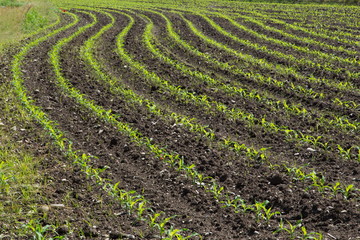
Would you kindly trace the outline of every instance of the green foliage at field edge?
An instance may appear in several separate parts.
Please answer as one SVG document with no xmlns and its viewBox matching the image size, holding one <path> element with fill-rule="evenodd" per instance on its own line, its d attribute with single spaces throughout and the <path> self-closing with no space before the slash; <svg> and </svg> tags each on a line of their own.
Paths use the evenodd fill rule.
<svg viewBox="0 0 360 240">
<path fill-rule="evenodd" d="M 18 7 L 24 5 L 24 3 L 15 1 L 16 0 L 0 0 L 0 6 L 14 7 Z"/>
<path fill-rule="evenodd" d="M 230 1 L 249 2 L 269 3 L 275 3 L 294 4 L 332 4 L 351 5 L 360 5 L 360 0 L 230 0 Z"/>
<path fill-rule="evenodd" d="M 24 32 L 29 33 L 45 27 L 48 23 L 49 22 L 47 17 L 40 14 L 35 8 L 32 8 L 26 13 L 25 18 L 23 24 L 23 28 Z"/>
</svg>

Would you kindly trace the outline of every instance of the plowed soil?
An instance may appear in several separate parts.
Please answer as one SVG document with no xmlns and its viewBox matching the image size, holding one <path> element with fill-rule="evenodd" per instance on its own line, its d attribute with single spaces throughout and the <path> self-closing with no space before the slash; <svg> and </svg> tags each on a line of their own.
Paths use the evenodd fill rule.
<svg viewBox="0 0 360 240">
<path fill-rule="evenodd" d="M 216 139 L 212 140 L 196 133 L 168 118 L 163 118 L 149 112 L 146 107 L 137 105 L 114 93 L 107 84 L 99 81 L 97 76 L 79 55 L 84 42 L 112 21 L 106 15 L 97 11 L 71 9 L 81 19 L 77 25 L 48 39 L 30 50 L 23 62 L 22 69 L 28 96 L 34 100 L 34 104 L 41 107 L 74 144 L 74 148 L 98 157 L 92 164 L 97 168 L 108 168 L 103 175 L 124 189 L 137 191 L 150 201 L 153 210 L 162 211 L 167 216 L 176 216 L 170 221 L 175 228 L 186 228 L 203 236 L 203 239 L 291 239 L 286 232 L 275 233 L 282 219 L 293 224 L 300 220 L 309 232 L 321 232 L 325 239 L 358 239 L 360 235 L 360 218 L 359 195 L 353 195 L 347 200 L 341 193 L 334 195 L 328 191 L 322 192 L 311 186 L 311 181 L 299 181 L 280 167 L 270 168 L 269 162 L 273 165 L 305 166 L 306 170 L 320 172 L 329 183 L 339 182 L 360 188 L 360 163 L 355 160 L 345 160 L 334 150 L 314 149 L 310 144 L 287 140 L 283 133 L 267 131 L 258 124 L 251 126 L 244 120 L 233 121 L 220 112 L 210 113 L 199 106 L 176 99 L 128 64 L 115 50 L 117 35 L 129 24 L 129 19 L 124 13 L 131 15 L 136 22 L 126 36 L 124 48 L 134 60 L 139 62 L 149 70 L 170 83 L 195 94 L 207 95 L 210 100 L 223 103 L 230 108 L 238 108 L 259 118 L 266 116 L 268 121 L 316 136 L 322 135 L 324 140 L 347 147 L 359 144 L 359 130 L 342 130 L 335 127 L 317 126 L 316 118 L 324 115 L 330 119 L 330 114 L 347 117 L 358 124 L 359 110 L 339 106 L 330 101 L 336 97 L 359 103 L 359 91 L 340 91 L 317 83 L 312 86 L 314 90 L 324 92 L 325 99 L 311 99 L 286 89 L 262 84 L 219 68 L 186 50 L 169 37 L 164 19 L 153 12 L 104 9 L 116 19 L 115 24 L 97 42 L 95 52 L 96 59 L 103 64 L 107 74 L 119 80 L 119 84 L 156 103 L 164 109 L 191 117 L 214 131 Z M 51 203 L 64 203 L 66 208 L 53 210 L 44 224 L 57 224 L 62 226 L 69 222 L 75 231 L 71 232 L 64 227 L 58 229 L 58 233 L 72 239 L 78 239 L 81 234 L 87 239 L 129 238 L 136 239 L 160 239 L 157 231 L 151 229 L 126 211 L 100 188 L 84 177 L 82 173 L 64 157 L 64 163 L 44 162 L 44 170 L 54 181 L 44 192 Z M 117 120 L 128 124 L 156 144 L 182 156 L 186 164 L 195 164 L 199 173 L 213 177 L 230 194 L 238 195 L 248 203 L 269 201 L 267 206 L 280 213 L 268 221 L 258 221 L 254 213 L 236 213 L 230 208 L 222 207 L 213 196 L 155 156 L 144 146 L 137 145 L 110 124 L 104 122 L 64 93 L 56 84 L 56 77 L 49 59 L 49 53 L 55 44 L 92 20 L 86 12 L 91 12 L 96 15 L 98 22 L 64 47 L 60 53 L 62 73 L 72 85 L 96 104 L 117 114 Z M 292 114 L 284 114 L 263 103 L 236 95 L 231 95 L 215 89 L 195 77 L 186 74 L 153 55 L 144 43 L 142 36 L 148 22 L 141 14 L 146 15 L 154 24 L 154 42 L 161 51 L 189 67 L 226 83 L 266 92 L 275 99 L 287 99 L 291 102 L 300 103 L 314 113 L 313 118 L 305 118 Z M 212 45 L 206 43 L 194 34 L 179 15 L 166 9 L 158 10 L 170 19 L 176 32 L 186 41 L 198 49 L 223 62 L 235 62 L 236 68 L 246 64 Z M 192 13 L 183 12 L 184 17 L 192 22 L 206 35 L 239 51 L 270 62 L 290 66 L 279 58 L 242 46 L 219 33 L 202 18 Z M 225 137 L 258 149 L 265 147 L 270 162 L 254 161 L 217 143 Z M 253 71 L 285 81 L 284 76 L 263 69 L 259 66 L 248 66 Z M 341 73 L 331 74 L 325 71 L 311 71 L 317 77 L 341 80 Z M 232 26 L 227 26 L 225 19 L 213 18 L 229 32 L 243 36 Z M 61 14 L 63 24 L 71 20 L 66 14 Z M 242 38 L 257 42 L 256 38 L 245 34 Z M 306 75 L 309 69 L 299 67 L 298 71 Z M 297 79 L 288 79 L 298 84 L 307 85 Z M 269 32 L 262 32 L 276 38 L 277 34 Z M 273 49 L 282 51 L 277 45 Z M 62 154 L 54 149 L 54 154 Z M 339 63 L 338 68 L 345 68 Z"/>
</svg>

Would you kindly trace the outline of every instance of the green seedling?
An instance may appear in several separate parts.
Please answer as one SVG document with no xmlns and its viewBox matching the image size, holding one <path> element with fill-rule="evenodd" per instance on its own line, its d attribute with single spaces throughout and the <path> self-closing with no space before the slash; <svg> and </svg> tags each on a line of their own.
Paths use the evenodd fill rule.
<svg viewBox="0 0 360 240">
<path fill-rule="evenodd" d="M 64 239 L 64 236 L 48 237 L 48 234 L 52 233 L 56 234 L 56 230 L 55 232 L 56 227 L 52 225 L 50 225 L 42 226 L 38 219 L 31 219 L 27 224 L 23 225 L 24 228 L 29 231 L 33 234 L 33 240 L 47 240 Z"/>
<path fill-rule="evenodd" d="M 285 226 L 284 223 L 283 219 L 281 219 L 279 224 L 279 228 L 272 233 L 277 233 L 285 231 L 286 232 L 289 234 L 289 238 L 292 240 L 296 238 L 296 229 L 301 227 L 302 223 L 301 219 L 300 221 L 299 219 L 295 224 L 291 224 L 288 220 L 287 223 L 288 227 Z"/>
<path fill-rule="evenodd" d="M 345 189 L 342 190 L 342 191 L 344 195 L 345 199 L 349 199 L 350 198 L 352 193 L 356 191 L 354 190 L 356 190 L 354 185 L 350 184 L 351 185 L 347 185 Z"/>
<path fill-rule="evenodd" d="M 341 187 L 341 183 L 339 182 L 334 183 L 336 184 L 330 185 L 329 189 L 331 189 L 334 196 L 335 196 L 340 192 L 342 188 Z"/>
<path fill-rule="evenodd" d="M 301 239 L 305 240 L 307 239 L 322 240 L 323 238 L 323 237 L 322 233 L 314 232 L 308 233 L 305 227 L 306 226 L 302 226 L 301 228 L 302 234 Z"/>
</svg>

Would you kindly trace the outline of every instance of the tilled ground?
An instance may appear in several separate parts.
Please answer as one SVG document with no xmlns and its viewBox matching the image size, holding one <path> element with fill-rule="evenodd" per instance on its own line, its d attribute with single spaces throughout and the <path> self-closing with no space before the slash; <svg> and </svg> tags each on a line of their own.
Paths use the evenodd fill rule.
<svg viewBox="0 0 360 240">
<path fill-rule="evenodd" d="M 22 69 L 28 96 L 34 100 L 34 104 L 41 107 L 73 143 L 75 148 L 98 157 L 92 163 L 95 168 L 107 168 L 103 175 L 124 189 L 138 191 L 148 200 L 153 210 L 163 212 L 166 217 L 175 216 L 171 221 L 172 226 L 180 229 L 185 228 L 202 235 L 204 239 L 290 239 L 285 231 L 275 234 L 281 218 L 294 224 L 300 219 L 309 232 L 315 231 L 323 233 L 326 239 L 355 239 L 360 236 L 359 196 L 355 195 L 346 200 L 342 194 L 332 195 L 329 191 L 322 192 L 312 186 L 310 181 L 296 181 L 281 168 L 271 167 L 285 163 L 291 166 L 304 166 L 322 173 L 329 182 L 340 182 L 360 187 L 360 164 L 354 160 L 345 160 L 334 151 L 315 150 L 305 143 L 287 141 L 283 134 L 264 130 L 260 125 L 250 126 L 242 120 L 234 121 L 221 113 L 209 113 L 201 107 L 175 98 L 138 71 L 115 52 L 117 36 L 130 22 L 128 15 L 134 17 L 134 24 L 125 38 L 124 49 L 133 59 L 161 78 L 190 92 L 207 95 L 209 99 L 226 104 L 230 108 L 237 108 L 259 117 L 266 115 L 277 124 L 311 134 L 321 134 L 321 128 L 313 128 L 314 119 L 305 119 L 295 116 L 275 113 L 265 104 L 233 95 L 227 95 L 184 73 L 153 55 L 145 45 L 142 36 L 147 23 L 141 14 L 148 16 L 155 25 L 154 35 L 159 48 L 168 50 L 170 56 L 190 67 L 208 74 L 212 72 L 231 84 L 233 75 L 227 71 L 218 70 L 175 44 L 167 35 L 165 20 L 152 12 L 103 9 L 115 18 L 115 23 L 102 37 L 96 46 L 95 55 L 109 76 L 118 79 L 119 84 L 152 101 L 168 111 L 183 114 L 214 130 L 216 139 L 209 139 L 194 132 L 173 120 L 150 113 L 146 106 L 136 105 L 113 93 L 108 85 L 101 81 L 81 57 L 81 49 L 85 42 L 112 20 L 101 12 L 87 10 L 79 11 L 71 10 L 80 20 L 78 24 L 32 48 L 23 62 Z M 70 225 L 74 231 L 70 231 L 65 227 L 58 229 L 59 233 L 77 240 L 81 234 L 87 238 L 119 238 L 154 239 L 159 238 L 157 231 L 152 230 L 125 210 L 105 193 L 68 162 L 60 163 L 47 162 L 43 166 L 54 180 L 52 185 L 45 191 L 53 201 L 61 201 L 66 207 L 49 215 L 44 224 Z M 118 131 L 114 126 L 99 119 L 90 111 L 81 106 L 58 87 L 56 77 L 49 59 L 49 53 L 58 42 L 76 32 L 78 28 L 93 21 L 86 12 L 91 12 L 97 16 L 97 23 L 63 47 L 60 54 L 62 75 L 77 89 L 96 104 L 116 114 L 118 121 L 126 123 L 156 144 L 183 157 L 186 164 L 195 164 L 198 171 L 215 179 L 229 193 L 239 196 L 251 205 L 257 202 L 269 201 L 267 206 L 281 213 L 267 221 L 259 220 L 253 212 L 235 213 L 231 207 L 224 207 L 199 185 L 191 181 L 150 152 L 146 146 L 136 145 L 130 137 Z M 358 109 L 339 108 L 329 100 L 335 95 L 328 87 L 316 86 L 316 90 L 322 91 L 329 95 L 324 101 L 304 99 L 290 92 L 255 84 L 246 78 L 238 79 L 249 87 L 257 87 L 279 99 L 288 98 L 322 114 L 334 113 L 339 116 L 345 116 L 357 123 L 359 114 Z M 217 57 L 220 61 L 237 60 L 195 36 L 177 14 L 166 10 L 161 10 L 171 21 L 180 36 L 201 51 Z M 254 161 L 219 144 L 220 140 L 229 137 L 236 141 L 259 149 L 266 146 L 269 162 Z M 201 17 L 190 14 L 184 16 L 202 29 L 204 34 L 237 50 L 241 48 L 207 25 Z M 359 141 L 357 131 L 344 132 L 335 128 L 324 133 L 327 139 L 346 146 L 356 145 Z M 246 48 L 248 54 L 275 62 L 280 60 Z M 339 92 L 345 99 L 359 102 L 357 92 Z M 252 65 L 252 70 L 268 76 L 273 73 Z M 63 22 L 71 21 L 67 15 L 62 14 Z"/>
</svg>

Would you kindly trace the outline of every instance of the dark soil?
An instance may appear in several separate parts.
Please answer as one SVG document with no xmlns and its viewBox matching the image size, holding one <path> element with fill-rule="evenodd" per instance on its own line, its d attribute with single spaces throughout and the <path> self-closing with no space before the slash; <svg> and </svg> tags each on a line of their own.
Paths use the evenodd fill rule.
<svg viewBox="0 0 360 240">
<path fill-rule="evenodd" d="M 335 196 L 328 192 L 322 193 L 311 187 L 310 181 L 296 181 L 279 168 L 272 169 L 265 162 L 255 162 L 231 150 L 218 146 L 217 141 L 227 137 L 257 148 L 268 147 L 269 161 L 274 164 L 305 165 L 307 170 L 315 169 L 323 174 L 329 182 L 340 182 L 360 187 L 360 162 L 341 159 L 336 152 L 317 151 L 309 152 L 308 145 L 294 142 L 287 142 L 282 134 L 267 132 L 258 125 L 250 127 L 241 121 L 232 121 L 221 114 L 210 114 L 200 107 L 177 100 L 171 95 L 157 86 L 129 65 L 115 53 L 116 37 L 130 21 L 121 11 L 115 12 L 105 9 L 117 19 L 114 26 L 104 34 L 96 47 L 96 58 L 103 63 L 108 74 L 119 79 L 119 84 L 155 102 L 164 109 L 196 118 L 201 124 L 209 126 L 217 134 L 214 141 L 197 134 L 171 120 L 151 114 L 145 107 L 134 104 L 111 92 L 108 85 L 100 80 L 80 57 L 80 50 L 85 41 L 111 21 L 106 15 L 93 11 L 98 20 L 97 24 L 64 46 L 60 54 L 62 73 L 69 82 L 94 103 L 118 115 L 118 121 L 126 123 L 145 137 L 151 138 L 152 142 L 182 156 L 187 164 L 195 164 L 198 171 L 217 180 L 226 191 L 241 196 L 248 204 L 269 200 L 268 206 L 281 213 L 268 222 L 258 221 L 253 213 L 236 213 L 230 208 L 224 208 L 207 192 L 156 157 L 144 146 L 138 146 L 126 135 L 118 131 L 115 127 L 96 118 L 95 114 L 86 109 L 64 93 L 56 84 L 56 78 L 47 53 L 62 39 L 74 33 L 80 27 L 92 21 L 88 14 L 75 10 L 71 11 L 79 16 L 80 22 L 72 28 L 45 41 L 31 50 L 22 65 L 27 92 L 37 106 L 41 107 L 74 144 L 74 148 L 99 157 L 91 163 L 97 168 L 110 167 L 105 172 L 105 177 L 127 190 L 134 190 L 144 195 L 154 211 L 163 211 L 166 216 L 176 216 L 171 222 L 175 228 L 186 228 L 200 234 L 206 239 L 289 239 L 285 232 L 275 233 L 281 219 L 294 223 L 301 219 L 309 232 L 315 231 L 323 233 L 325 238 L 350 239 L 360 236 L 359 195 L 346 200 L 339 194 Z M 52 183 L 44 189 L 45 202 L 40 204 L 62 203 L 66 207 L 59 209 L 51 209 L 43 224 L 59 224 L 58 233 L 77 240 L 82 233 L 88 239 L 124 238 L 145 239 L 159 239 L 158 233 L 137 220 L 90 180 L 54 149 L 54 155 L 64 162 L 50 158 L 43 163 L 43 170 Z M 194 93 L 208 95 L 210 99 L 250 112 L 257 116 L 269 115 L 274 122 L 314 134 L 311 125 L 312 120 L 273 114 L 267 106 L 236 96 L 227 96 L 184 74 L 153 56 L 143 43 L 142 34 L 147 22 L 137 14 L 122 10 L 135 18 L 135 24 L 126 37 L 125 48 L 128 53 L 150 71 L 173 84 Z M 331 103 L 330 99 L 325 99 L 323 104 L 288 93 L 250 83 L 247 85 L 275 93 L 274 95 L 301 101 L 309 106 L 326 111 L 346 116 L 355 116 L 357 122 L 358 111 L 338 108 Z M 159 40 L 162 49 L 174 49 L 172 55 L 197 70 L 211 71 L 224 77 L 232 78 L 228 72 L 217 70 L 187 53 L 180 53 L 180 48 L 171 48 L 171 42 Z M 208 47 L 209 54 L 221 53 L 194 36 L 176 14 L 165 11 L 174 24 L 176 30 L 188 41 L 201 51 Z M 347 145 L 357 144 L 359 140 L 357 133 L 344 134 L 341 130 L 324 133 L 328 140 Z M 158 39 L 169 39 L 164 30 L 165 22 L 155 15 L 143 11 L 155 24 L 155 34 Z M 205 27 L 204 31 L 220 41 L 228 41 L 213 29 Z M 188 14 L 189 19 L 199 25 L 205 22 Z M 333 96 L 330 89 L 318 87 Z M 355 95 L 350 94 L 349 99 L 358 100 Z M 72 227 L 73 231 L 68 230 L 67 223 Z M 70 21 L 63 15 L 64 22 Z M 50 141 L 41 138 L 40 142 Z M 271 58 L 275 62 L 280 59 Z"/>
</svg>

